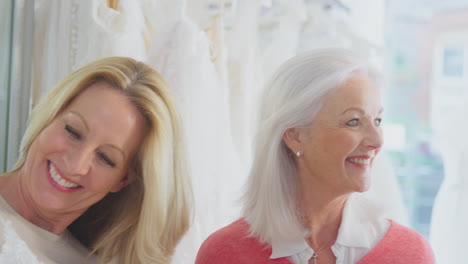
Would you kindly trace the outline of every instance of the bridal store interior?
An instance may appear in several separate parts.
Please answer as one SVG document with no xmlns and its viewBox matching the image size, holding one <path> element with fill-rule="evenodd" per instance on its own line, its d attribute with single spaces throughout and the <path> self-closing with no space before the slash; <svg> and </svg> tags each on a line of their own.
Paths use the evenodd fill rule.
<svg viewBox="0 0 468 264">
<path fill-rule="evenodd" d="M 468 234 L 468 166 L 468 126 L 464 119 L 468 112 L 468 2 L 464 0 L 441 1 L 410 0 L 162 0 L 1 0 L 0 5 L 0 173 L 9 170 L 18 156 L 18 148 L 30 111 L 44 94 L 69 73 L 89 62 L 107 56 L 127 56 L 145 62 L 162 74 L 175 96 L 184 127 L 196 205 L 192 227 L 177 248 L 173 263 L 192 263 L 203 240 L 211 233 L 239 217 L 240 199 L 249 166 L 258 98 L 263 83 L 282 62 L 295 55 L 315 48 L 330 47 L 351 48 L 371 60 L 384 76 L 382 95 L 385 111 L 383 126 L 386 143 L 373 172 L 373 183 L 369 192 L 364 194 L 380 204 L 389 217 L 422 233 L 432 243 L 438 263 L 465 263 L 468 253 L 464 243 Z"/>
</svg>

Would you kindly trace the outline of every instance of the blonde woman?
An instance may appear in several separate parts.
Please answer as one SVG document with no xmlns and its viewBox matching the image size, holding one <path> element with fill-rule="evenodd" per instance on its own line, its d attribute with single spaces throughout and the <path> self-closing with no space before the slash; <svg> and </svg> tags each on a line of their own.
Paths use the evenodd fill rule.
<svg viewBox="0 0 468 264">
<path fill-rule="evenodd" d="M 129 58 L 109 57 L 89 64 L 71 74 L 58 84 L 33 110 L 21 147 L 20 157 L 14 169 L 0 178 L 0 217 L 10 223 L 0 228 L 0 234 L 12 228 L 26 244 L 39 261 L 46 263 L 169 263 L 175 247 L 189 226 L 191 199 L 191 189 L 186 167 L 179 121 L 166 85 L 158 73 L 146 65 Z M 8 243 L 3 235 L 0 244 Z"/>
</svg>

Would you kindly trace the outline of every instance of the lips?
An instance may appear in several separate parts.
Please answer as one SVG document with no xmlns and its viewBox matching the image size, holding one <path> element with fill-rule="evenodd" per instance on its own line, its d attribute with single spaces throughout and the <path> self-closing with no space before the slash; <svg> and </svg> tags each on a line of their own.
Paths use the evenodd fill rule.
<svg viewBox="0 0 468 264">
<path fill-rule="evenodd" d="M 352 157 L 346 158 L 346 161 L 358 167 L 363 168 L 367 168 L 371 163 L 371 157 L 367 156 L 356 156 Z"/>
<path fill-rule="evenodd" d="M 360 158 L 348 158 L 347 160 L 351 162 L 360 164 L 365 165 L 371 164 L 370 163 L 370 159 Z"/>
<path fill-rule="evenodd" d="M 51 182 L 55 187 L 61 191 L 73 191 L 79 189 L 81 186 L 66 179 L 60 174 L 53 164 L 49 161 L 49 173 L 50 177 L 49 178 Z"/>
</svg>

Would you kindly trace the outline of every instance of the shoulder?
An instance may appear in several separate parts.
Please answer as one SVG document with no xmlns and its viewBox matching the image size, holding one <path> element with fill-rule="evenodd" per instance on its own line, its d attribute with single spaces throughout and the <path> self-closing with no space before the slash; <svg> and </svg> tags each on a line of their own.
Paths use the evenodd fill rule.
<svg viewBox="0 0 468 264">
<path fill-rule="evenodd" d="M 241 263 L 238 258 L 248 259 L 248 255 L 255 255 L 251 248 L 259 248 L 259 242 L 255 239 L 249 236 L 249 225 L 244 219 L 240 219 L 210 235 L 203 243 L 197 255 L 196 264 L 221 263 Z"/>
<path fill-rule="evenodd" d="M 10 228 L 8 227 L 9 223 L 8 220 L 6 220 L 0 212 L 0 248 L 3 248 L 3 246 L 5 242 L 5 238 L 6 234 L 5 233 L 5 229 L 6 229 Z"/>
<path fill-rule="evenodd" d="M 1 195 L 0 196 L 0 246 L 7 242 L 7 237 L 8 239 L 11 234 L 16 234 L 16 232 L 14 228 L 14 223 L 18 222 L 17 221 L 13 212 Z"/>
<path fill-rule="evenodd" d="M 1 247 L 0 256 L 0 263 L 40 263 L 38 258 L 36 255 L 27 244 L 19 235 L 14 228 L 10 221 L 2 218 L 0 218 L 0 236 L 1 234 L 0 243 Z"/>
<path fill-rule="evenodd" d="M 86 263 L 98 263 L 97 258 L 95 254 L 90 255 L 90 250 L 87 248 L 70 233 L 67 229 L 61 236 L 60 240 L 56 244 L 55 248 L 57 248 L 61 251 L 65 253 L 64 257 L 71 259 L 76 259 L 77 261 L 81 261 L 86 260 Z"/>
<path fill-rule="evenodd" d="M 418 232 L 412 229 L 399 224 L 391 220 L 390 219 L 391 224 L 387 234 L 386 235 L 387 241 L 397 248 L 404 249 L 414 249 L 420 251 L 421 253 L 426 252 L 432 252 L 430 245 L 426 239 Z"/>
<path fill-rule="evenodd" d="M 238 264 L 259 263 L 291 263 L 281 259 L 271 260 L 269 258 L 271 254 L 271 247 L 265 244 L 263 244 L 256 238 L 249 235 L 249 224 L 244 219 L 240 219 L 215 232 L 206 239 L 199 250 L 195 264 L 207 264 L 214 263 L 227 264 L 234 263 Z"/>
<path fill-rule="evenodd" d="M 365 256 L 357 264 L 378 263 L 389 263 L 396 264 L 400 263 L 425 264 L 435 264 L 435 258 L 431 247 L 429 243 L 421 234 L 414 230 L 399 224 L 391 220 L 390 221 L 390 226 L 388 231 L 380 242 Z"/>
</svg>

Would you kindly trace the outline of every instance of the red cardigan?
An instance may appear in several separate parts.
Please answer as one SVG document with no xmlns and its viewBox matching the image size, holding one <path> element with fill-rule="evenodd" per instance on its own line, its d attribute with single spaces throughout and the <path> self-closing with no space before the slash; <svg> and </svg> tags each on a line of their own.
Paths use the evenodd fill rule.
<svg viewBox="0 0 468 264">
<path fill-rule="evenodd" d="M 249 225 L 245 220 L 239 219 L 209 236 L 202 245 L 197 255 L 196 264 L 294 264 L 286 257 L 275 259 L 269 259 L 272 251 L 270 246 L 260 243 L 257 238 L 249 236 Z M 413 230 L 391 221 L 389 229 L 381 241 L 362 258 L 355 264 L 435 264 L 435 259 L 431 248 L 428 242 L 420 234 Z"/>
</svg>

